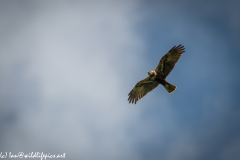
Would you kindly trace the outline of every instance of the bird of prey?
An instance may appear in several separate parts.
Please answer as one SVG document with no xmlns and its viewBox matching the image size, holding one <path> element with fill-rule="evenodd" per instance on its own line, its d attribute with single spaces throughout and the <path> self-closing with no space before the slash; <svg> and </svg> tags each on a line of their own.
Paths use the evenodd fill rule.
<svg viewBox="0 0 240 160">
<path fill-rule="evenodd" d="M 171 93 L 176 90 L 176 86 L 173 85 L 166 81 L 166 78 L 168 75 L 172 70 L 182 54 L 183 52 L 184 54 L 185 50 L 184 46 L 180 44 L 180 45 L 174 47 L 162 57 L 158 65 L 155 70 L 151 71 L 148 71 L 148 77 L 138 82 L 128 95 L 129 97 L 128 99 L 129 103 L 135 103 L 135 105 L 137 101 L 143 97 L 149 92 L 156 88 L 159 84 L 163 85 L 163 87 L 169 92 L 167 93 Z"/>
</svg>

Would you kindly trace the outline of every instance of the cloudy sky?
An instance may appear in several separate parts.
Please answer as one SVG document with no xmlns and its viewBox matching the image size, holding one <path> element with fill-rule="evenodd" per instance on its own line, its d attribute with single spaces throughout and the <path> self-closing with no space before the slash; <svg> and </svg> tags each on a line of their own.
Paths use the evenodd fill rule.
<svg viewBox="0 0 240 160">
<path fill-rule="evenodd" d="M 187 0 L 179 1 L 175 0 L 147 1 L 143 0 L 83 1 L 72 0 L 66 1 L 4 1 L 0 1 L 0 143 L 0 152 L 24 153 L 39 152 L 54 154 L 66 153 L 66 159 L 73 160 L 175 160 L 240 160 L 240 96 L 239 73 L 240 44 L 239 38 L 240 34 L 239 3 L 235 1 L 193 1 Z M 135 105 L 128 104 L 127 95 L 137 82 L 147 76 L 147 71 L 155 69 L 160 59 L 169 49 L 178 44 L 184 44 L 186 51 L 167 79 L 171 83 L 177 86 L 177 90 L 172 94 L 168 94 L 162 85 L 150 93 Z"/>
</svg>

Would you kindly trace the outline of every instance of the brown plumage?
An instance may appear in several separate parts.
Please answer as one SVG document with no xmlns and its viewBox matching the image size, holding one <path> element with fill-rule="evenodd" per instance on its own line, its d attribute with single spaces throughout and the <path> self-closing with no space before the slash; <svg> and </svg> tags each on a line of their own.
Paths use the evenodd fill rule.
<svg viewBox="0 0 240 160">
<path fill-rule="evenodd" d="M 129 103 L 135 103 L 135 105 L 137 101 L 143 97 L 149 92 L 156 88 L 159 84 L 162 84 L 166 90 L 170 93 L 171 93 L 176 90 L 176 86 L 173 85 L 169 83 L 165 80 L 166 78 L 172 70 L 182 54 L 183 52 L 184 54 L 185 50 L 184 46 L 180 44 L 181 45 L 175 46 L 167 53 L 162 57 L 158 65 L 155 70 L 151 71 L 148 72 L 148 77 L 138 82 L 128 95 L 129 97 L 128 99 Z"/>
</svg>

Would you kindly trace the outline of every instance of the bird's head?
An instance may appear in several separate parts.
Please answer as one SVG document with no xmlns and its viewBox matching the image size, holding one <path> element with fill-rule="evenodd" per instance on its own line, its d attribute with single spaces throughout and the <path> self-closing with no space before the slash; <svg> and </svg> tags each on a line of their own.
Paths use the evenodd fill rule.
<svg viewBox="0 0 240 160">
<path fill-rule="evenodd" d="M 156 76 L 156 72 L 154 71 L 148 71 L 148 75 L 151 76 Z"/>
</svg>

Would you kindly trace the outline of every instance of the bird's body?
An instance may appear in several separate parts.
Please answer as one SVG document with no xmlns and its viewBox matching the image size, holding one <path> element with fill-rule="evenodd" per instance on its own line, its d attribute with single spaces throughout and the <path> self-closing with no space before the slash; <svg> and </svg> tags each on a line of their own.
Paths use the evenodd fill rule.
<svg viewBox="0 0 240 160">
<path fill-rule="evenodd" d="M 143 97 L 149 92 L 156 88 L 159 84 L 163 85 L 166 90 L 170 93 L 171 93 L 176 90 L 176 86 L 175 86 L 171 84 L 166 81 L 166 78 L 171 71 L 174 67 L 176 63 L 179 59 L 182 54 L 182 53 L 186 52 L 184 50 L 184 46 L 180 45 L 178 47 L 174 46 L 167 54 L 162 57 L 158 65 L 155 70 L 151 71 L 148 72 L 148 77 L 138 82 L 128 95 L 129 97 L 128 99 L 129 103 L 135 103 L 135 105 L 137 101 Z"/>
</svg>

